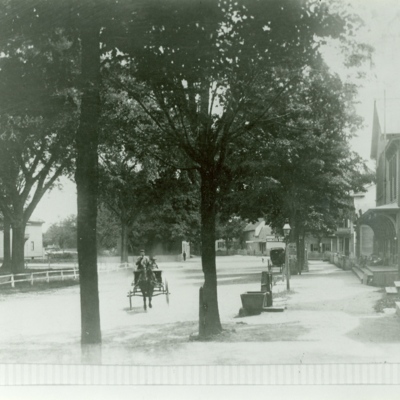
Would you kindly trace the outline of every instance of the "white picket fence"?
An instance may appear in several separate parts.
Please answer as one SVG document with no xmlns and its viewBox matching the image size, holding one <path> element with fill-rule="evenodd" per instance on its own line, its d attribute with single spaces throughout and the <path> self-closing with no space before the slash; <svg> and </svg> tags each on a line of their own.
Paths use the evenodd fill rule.
<svg viewBox="0 0 400 400">
<path fill-rule="evenodd" d="M 14 288 L 16 283 L 24 282 L 28 282 L 32 285 L 37 282 L 63 281 L 69 279 L 77 280 L 79 277 L 79 272 L 78 268 L 74 264 L 74 268 L 66 269 L 59 269 L 44 271 L 33 272 L 16 274 L 4 275 L 0 275 L 0 285 L 6 285 L 10 284 Z M 98 273 L 117 271 L 117 270 L 126 269 L 131 267 L 129 263 L 117 264 L 117 265 L 102 263 L 98 263 Z"/>
</svg>

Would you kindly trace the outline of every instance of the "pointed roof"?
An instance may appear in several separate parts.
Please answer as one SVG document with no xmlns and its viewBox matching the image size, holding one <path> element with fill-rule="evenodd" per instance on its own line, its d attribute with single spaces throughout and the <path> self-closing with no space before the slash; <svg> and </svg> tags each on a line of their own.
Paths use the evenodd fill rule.
<svg viewBox="0 0 400 400">
<path fill-rule="evenodd" d="M 272 234 L 272 228 L 268 225 L 266 224 L 264 219 L 263 218 L 259 218 L 257 222 L 247 224 L 245 228 L 244 229 L 245 232 L 254 231 L 254 236 L 256 237 L 260 236 L 261 232 L 262 231 L 263 231 L 263 235 L 271 236 Z"/>
<path fill-rule="evenodd" d="M 372 130 L 371 153 L 371 158 L 377 160 L 383 150 L 386 146 L 388 141 L 392 136 L 400 134 L 400 98 L 389 98 L 385 99 L 379 99 L 374 102 L 373 125 Z"/>
<path fill-rule="evenodd" d="M 372 131 L 372 135 L 371 152 L 370 156 L 371 158 L 376 160 L 378 155 L 378 143 L 381 133 L 381 129 L 376 105 L 376 101 L 375 100 L 374 105 L 373 124 Z"/>
<path fill-rule="evenodd" d="M 254 231 L 261 225 L 263 226 L 265 223 L 263 219 L 264 218 L 259 218 L 257 222 L 253 223 L 248 223 L 244 229 L 244 231 Z"/>
</svg>

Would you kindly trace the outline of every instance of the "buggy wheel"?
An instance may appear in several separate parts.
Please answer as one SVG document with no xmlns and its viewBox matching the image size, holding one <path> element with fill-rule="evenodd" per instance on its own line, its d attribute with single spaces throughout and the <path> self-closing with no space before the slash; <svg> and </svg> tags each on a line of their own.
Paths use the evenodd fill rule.
<svg viewBox="0 0 400 400">
<path fill-rule="evenodd" d="M 166 300 L 166 301 L 169 306 L 169 292 L 168 283 L 165 279 L 164 292 L 165 290 Z"/>
</svg>

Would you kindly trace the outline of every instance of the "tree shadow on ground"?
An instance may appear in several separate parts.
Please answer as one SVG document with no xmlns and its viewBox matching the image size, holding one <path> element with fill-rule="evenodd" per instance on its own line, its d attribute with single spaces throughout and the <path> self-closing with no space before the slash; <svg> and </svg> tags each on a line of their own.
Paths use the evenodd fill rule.
<svg viewBox="0 0 400 400">
<path fill-rule="evenodd" d="M 397 315 L 386 315 L 370 318 L 364 318 L 360 320 L 360 324 L 354 329 L 352 331 L 348 332 L 346 336 L 354 340 L 365 343 L 400 343 L 400 337 L 399 333 L 400 329 L 400 321 Z"/>
<path fill-rule="evenodd" d="M 218 283 L 218 286 L 222 286 L 238 284 L 243 284 L 252 283 L 256 282 L 261 284 L 261 272 L 257 273 L 239 273 L 223 274 L 219 275 L 217 279 Z M 194 285 L 198 285 L 197 280 L 205 279 L 203 274 L 197 276 L 186 276 L 183 278 L 189 282 L 192 280 L 196 280 L 196 282 L 191 283 Z"/>
<path fill-rule="evenodd" d="M 196 343 L 196 338 L 198 331 L 198 321 L 189 321 L 160 325 L 150 325 L 142 328 L 140 333 L 138 330 L 121 332 L 111 332 L 103 337 L 103 345 L 109 347 L 117 346 L 118 347 L 122 346 L 128 351 L 138 351 L 146 353 L 152 353 L 156 352 L 162 354 L 177 350 L 182 346 L 192 343 Z M 276 324 L 248 324 L 242 321 L 238 322 L 223 324 L 223 331 L 218 335 L 214 336 L 206 341 L 213 342 L 228 343 L 259 342 L 290 341 L 299 341 L 299 338 L 310 330 L 301 326 L 299 322 L 291 322 Z"/>
</svg>

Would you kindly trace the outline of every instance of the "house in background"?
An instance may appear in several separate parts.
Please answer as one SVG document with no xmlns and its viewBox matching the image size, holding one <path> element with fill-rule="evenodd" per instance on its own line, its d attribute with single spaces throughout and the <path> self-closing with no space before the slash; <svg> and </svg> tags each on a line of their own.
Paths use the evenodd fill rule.
<svg viewBox="0 0 400 400">
<path fill-rule="evenodd" d="M 266 238 L 269 232 L 269 228 L 265 223 L 265 221 L 260 217 L 257 222 L 253 223 L 249 223 L 245 226 L 244 231 L 244 241 L 246 245 L 246 253 L 253 255 L 262 255 L 266 254 Z"/>
<path fill-rule="evenodd" d="M 307 234 L 305 238 L 305 246 L 307 251 L 307 255 L 308 259 L 314 260 L 323 259 L 326 253 L 331 252 L 332 248 L 332 240 L 333 236 L 328 236 L 318 237 L 311 235 Z"/>
<path fill-rule="evenodd" d="M 266 237 L 270 231 L 262 218 L 259 218 L 257 222 L 247 224 L 244 230 L 244 240 L 246 244 L 246 249 L 248 254 L 252 254 L 256 255 L 262 254 L 262 255 L 266 253 Z"/>
<path fill-rule="evenodd" d="M 275 234 L 270 226 L 266 224 L 263 218 L 259 218 L 257 222 L 247 224 L 244 230 L 244 238 L 246 245 L 246 253 L 250 255 L 269 255 L 270 249 L 276 247 L 280 247 L 285 248 L 285 243 L 283 238 L 276 235 Z"/>
<path fill-rule="evenodd" d="M 25 258 L 33 259 L 38 258 L 43 258 L 44 256 L 42 226 L 44 222 L 39 220 L 35 221 L 33 220 L 29 220 L 26 226 L 25 233 L 25 245 L 24 252 Z M 4 258 L 4 232 L 0 230 L 0 258 Z M 11 234 L 11 241 L 12 239 L 12 232 Z"/>
<path fill-rule="evenodd" d="M 253 255 L 268 255 L 270 247 L 285 247 L 285 243 L 274 235 L 270 226 L 266 225 L 263 218 L 259 218 L 255 223 L 248 223 L 243 230 L 243 240 L 241 243 L 238 239 L 234 239 L 231 245 L 230 254 Z M 227 254 L 228 250 L 224 239 L 218 239 L 215 243 L 215 249 L 218 254 L 224 253 Z"/>
</svg>

